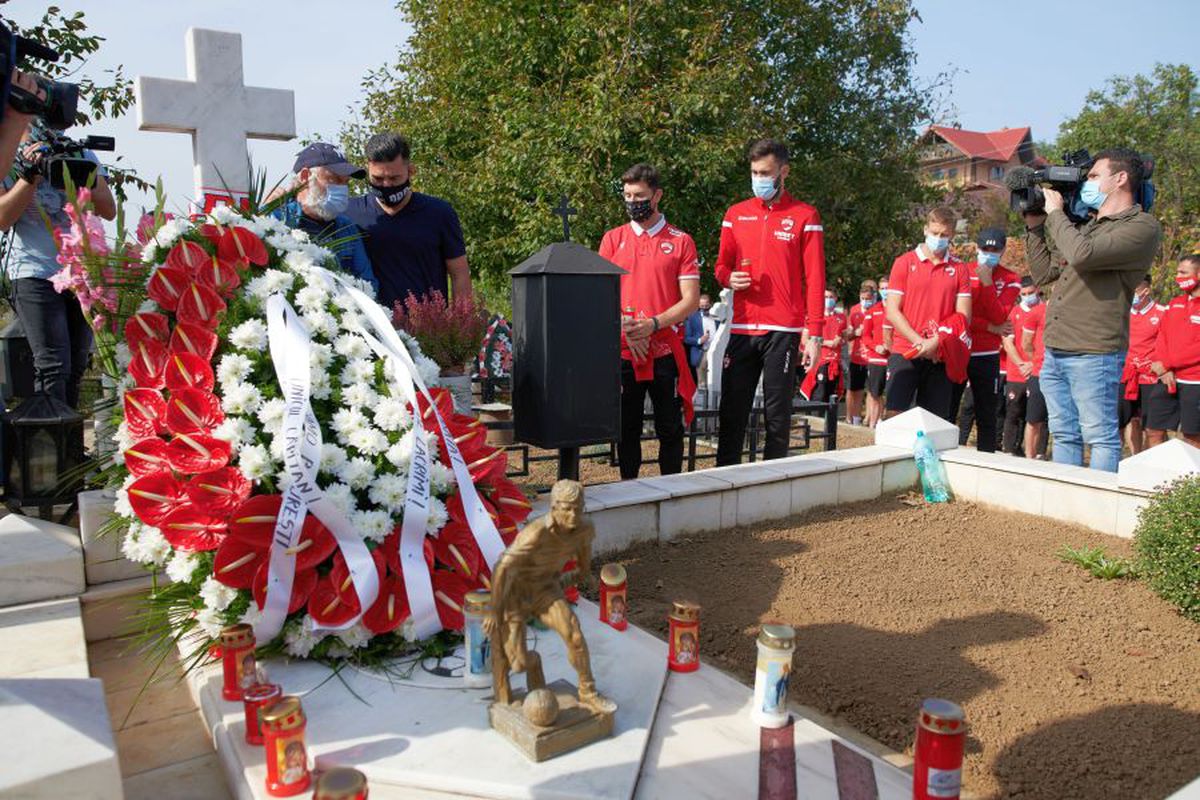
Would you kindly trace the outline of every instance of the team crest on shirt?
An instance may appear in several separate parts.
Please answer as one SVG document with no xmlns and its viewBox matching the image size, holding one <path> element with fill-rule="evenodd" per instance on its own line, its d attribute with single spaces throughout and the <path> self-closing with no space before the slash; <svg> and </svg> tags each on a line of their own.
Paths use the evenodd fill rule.
<svg viewBox="0 0 1200 800">
<path fill-rule="evenodd" d="M 669 255 L 673 253 L 674 249 L 673 243 L 666 241 L 660 242 L 660 248 L 664 254 Z"/>
<path fill-rule="evenodd" d="M 784 231 L 791 231 L 794 226 L 794 218 L 788 217 L 781 220 L 780 225 Z"/>
<path fill-rule="evenodd" d="M 954 277 L 956 273 L 956 269 L 953 267 L 945 267 L 945 273 L 947 276 Z"/>
</svg>

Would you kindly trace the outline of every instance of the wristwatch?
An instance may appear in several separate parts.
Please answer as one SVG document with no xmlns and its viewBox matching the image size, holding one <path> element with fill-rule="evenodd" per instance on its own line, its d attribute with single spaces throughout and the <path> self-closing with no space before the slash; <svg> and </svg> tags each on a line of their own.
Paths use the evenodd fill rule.
<svg viewBox="0 0 1200 800">
<path fill-rule="evenodd" d="M 659 322 L 656 316 L 652 316 L 651 320 L 653 328 L 653 332 L 657 332 L 660 327 Z"/>
</svg>

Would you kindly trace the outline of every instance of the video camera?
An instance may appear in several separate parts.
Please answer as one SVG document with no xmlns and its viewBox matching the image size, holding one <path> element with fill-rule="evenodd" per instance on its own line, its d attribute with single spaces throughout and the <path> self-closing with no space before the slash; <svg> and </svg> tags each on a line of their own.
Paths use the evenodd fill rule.
<svg viewBox="0 0 1200 800">
<path fill-rule="evenodd" d="M 1014 167 L 1005 177 L 1005 184 L 1010 190 L 1010 208 L 1019 213 L 1045 213 L 1045 196 L 1041 186 L 1048 185 L 1064 196 L 1064 212 L 1073 222 L 1082 223 L 1089 219 L 1089 209 L 1080 202 L 1078 194 L 1094 162 L 1087 148 L 1062 154 L 1063 165 L 1050 165 L 1036 169 L 1024 166 Z M 1135 189 L 1135 200 L 1147 212 L 1151 209 L 1155 195 L 1155 188 L 1150 179 L 1153 173 L 1154 161 L 1151 157 L 1143 156 L 1144 178 L 1141 185 Z"/>
<path fill-rule="evenodd" d="M 88 136 L 81 140 L 72 139 L 60 132 L 48 129 L 37 131 L 36 126 L 32 131 L 43 146 L 39 150 L 43 157 L 35 163 L 19 151 L 14 162 L 20 175 L 31 178 L 39 174 L 46 178 L 52 187 L 61 190 L 66 188 L 66 176 L 70 175 L 71 184 L 81 188 L 89 185 L 99 167 L 97 163 L 85 157 L 84 150 L 114 151 L 115 147 L 115 138 L 107 136 Z"/>
<path fill-rule="evenodd" d="M 30 74 L 45 95 L 44 100 L 15 84 L 12 79 L 14 71 L 25 57 L 57 62 L 58 52 L 39 43 L 17 35 L 0 18 L 0 119 L 9 106 L 20 113 L 41 117 L 48 126 L 61 130 L 74 123 L 77 109 L 79 88 L 77 84 L 55 81 L 40 75 Z"/>
</svg>

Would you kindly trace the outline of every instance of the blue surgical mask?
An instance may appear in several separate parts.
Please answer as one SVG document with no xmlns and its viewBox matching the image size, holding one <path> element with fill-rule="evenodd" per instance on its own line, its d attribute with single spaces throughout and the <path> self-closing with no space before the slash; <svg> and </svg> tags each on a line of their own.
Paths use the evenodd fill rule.
<svg viewBox="0 0 1200 800">
<path fill-rule="evenodd" d="M 1107 195 L 1099 190 L 1099 181 L 1095 180 L 1089 180 L 1084 183 L 1079 192 L 1079 202 L 1085 206 L 1094 210 L 1098 210 L 1106 199 Z"/>
<path fill-rule="evenodd" d="M 824 306 L 827 311 L 833 310 L 836 306 L 837 302 L 835 298 L 826 298 L 824 301 Z"/>
<path fill-rule="evenodd" d="M 998 265 L 1001 259 L 1001 254 L 999 253 L 979 250 L 977 258 L 979 264 L 988 267 L 994 267 Z"/>
<path fill-rule="evenodd" d="M 347 209 L 349 200 L 349 186 L 339 184 L 329 184 L 322 187 L 317 184 L 315 177 L 310 180 L 308 189 L 309 205 L 309 210 L 318 217 L 329 222 Z M 319 195 L 315 203 L 311 201 Z"/>
<path fill-rule="evenodd" d="M 888 289 L 884 288 L 879 289 L 880 301 L 886 301 L 888 294 Z"/>
<path fill-rule="evenodd" d="M 1027 308 L 1031 308 L 1039 304 L 1041 298 L 1036 294 L 1032 294 L 1028 295 L 1023 295 L 1020 302 Z"/>
<path fill-rule="evenodd" d="M 948 237 L 940 237 L 932 235 L 926 235 L 925 240 L 925 246 L 931 252 L 937 254 L 942 254 L 948 249 L 950 241 Z"/>
<path fill-rule="evenodd" d="M 752 190 L 755 196 L 765 201 L 771 199 L 777 193 L 778 189 L 777 179 L 773 177 L 757 176 L 752 176 Z"/>
<path fill-rule="evenodd" d="M 864 310 L 868 309 L 874 305 L 875 301 L 874 299 L 865 300 L 861 301 L 861 306 Z"/>
</svg>

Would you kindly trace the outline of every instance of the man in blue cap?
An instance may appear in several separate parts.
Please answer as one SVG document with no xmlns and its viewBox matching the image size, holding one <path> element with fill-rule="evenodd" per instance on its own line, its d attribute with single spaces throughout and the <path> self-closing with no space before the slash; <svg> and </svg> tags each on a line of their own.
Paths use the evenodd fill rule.
<svg viewBox="0 0 1200 800">
<path fill-rule="evenodd" d="M 299 153 L 293 166 L 298 192 L 275 213 L 289 226 L 307 232 L 313 241 L 330 249 L 336 254 L 343 271 L 367 281 L 378 291 L 379 286 L 362 239 L 362 232 L 354 222 L 344 214 L 349 201 L 349 179 L 366 177 L 365 170 L 349 163 L 343 153 L 332 144 L 318 142 L 308 146 Z"/>
</svg>

